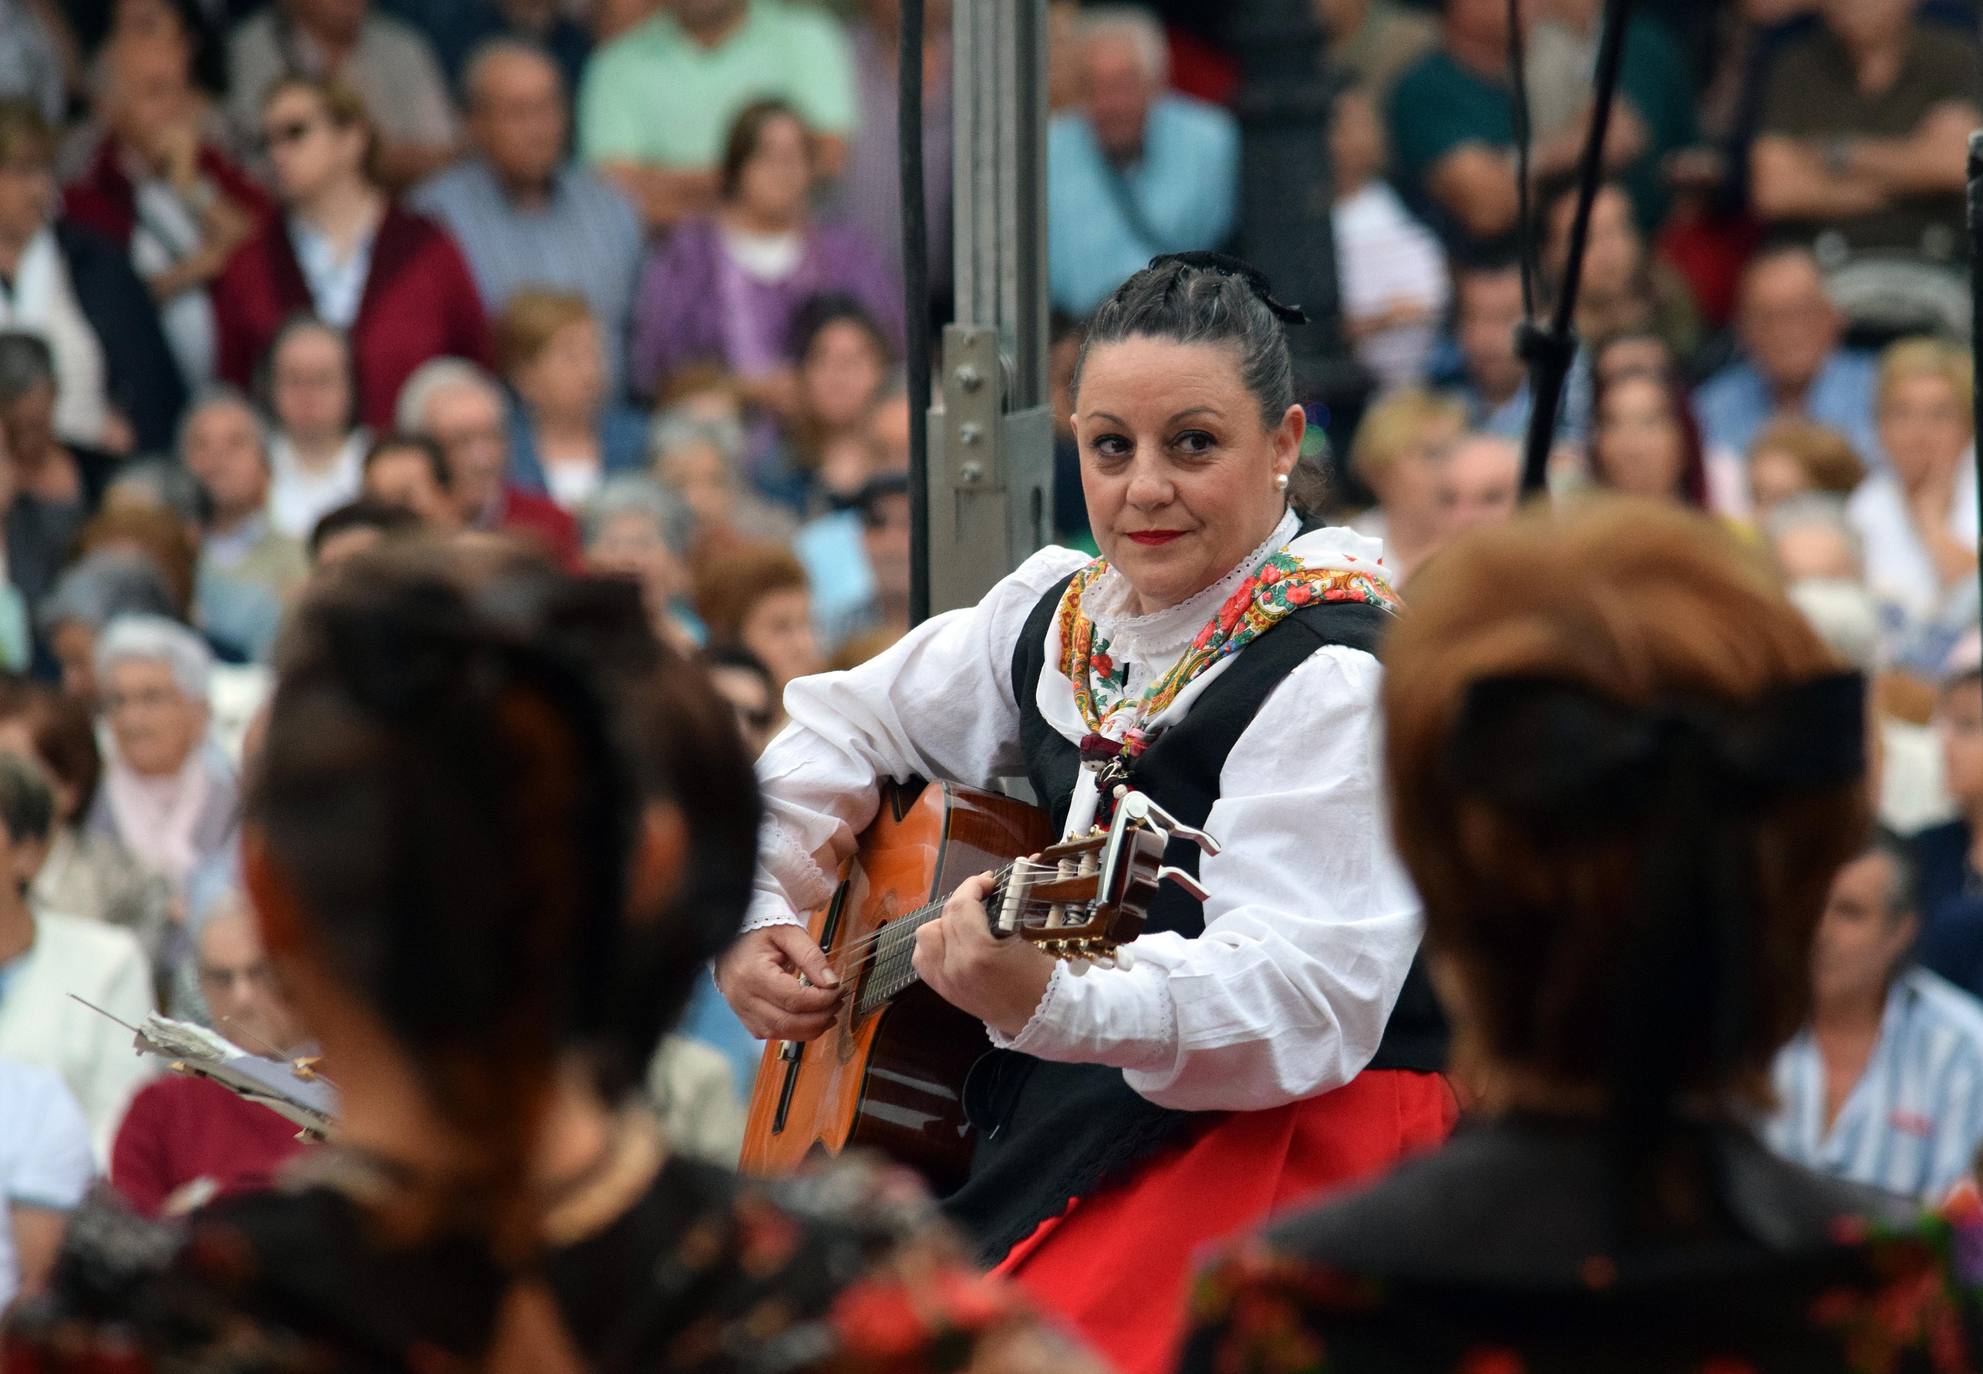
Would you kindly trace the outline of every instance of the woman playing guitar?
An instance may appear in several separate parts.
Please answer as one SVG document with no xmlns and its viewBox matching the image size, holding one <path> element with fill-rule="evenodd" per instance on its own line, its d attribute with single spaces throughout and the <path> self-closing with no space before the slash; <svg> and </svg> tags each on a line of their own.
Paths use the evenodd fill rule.
<svg viewBox="0 0 1983 1374">
<path fill-rule="evenodd" d="M 797 916 L 827 899 L 888 778 L 932 777 L 978 786 L 1023 775 L 1066 834 L 1086 833 L 1124 782 L 1225 845 L 1202 861 L 1182 842 L 1171 851 L 1211 894 L 1202 904 L 1168 883 L 1124 966 L 1079 975 L 1026 942 L 994 938 L 983 905 L 988 881 L 967 882 L 917 938 L 915 970 L 944 999 L 983 1022 L 990 1044 L 965 1090 L 978 1141 L 970 1178 L 945 1204 L 982 1250 L 1128 1372 L 1167 1368 L 1181 1324 L 1191 1255 L 1203 1245 L 1439 1139 L 1453 1120 L 1440 1033 L 1417 1019 L 1419 980 L 1394 1018 L 1419 939 L 1419 906 L 1387 843 L 1374 735 L 1380 667 L 1370 651 L 1396 604 L 1375 541 L 1305 522 L 1296 477 L 1306 416 L 1295 402 L 1283 323 L 1303 317 L 1274 300 L 1257 270 L 1213 254 L 1159 258 L 1116 290 L 1093 319 L 1074 383 L 1083 490 L 1102 559 L 1054 547 L 1037 552 L 974 607 L 934 617 L 862 668 L 794 681 L 785 701 L 792 720 L 759 764 L 768 809 L 757 895 L 742 938 L 718 965 L 718 983 L 746 1026 L 762 1037 L 809 1041 L 833 1025 L 846 989 Z"/>
</svg>

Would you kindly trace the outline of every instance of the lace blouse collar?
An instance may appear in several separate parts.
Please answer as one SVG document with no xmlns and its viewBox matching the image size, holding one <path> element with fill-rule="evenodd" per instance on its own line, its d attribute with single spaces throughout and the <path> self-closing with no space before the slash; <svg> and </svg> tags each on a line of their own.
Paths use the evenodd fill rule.
<svg viewBox="0 0 1983 1374">
<path fill-rule="evenodd" d="M 1083 610 L 1096 627 L 1097 635 L 1108 638 L 1113 652 L 1124 662 L 1146 664 L 1161 656 L 1161 668 L 1177 657 L 1218 608 L 1271 553 L 1291 543 L 1300 527 L 1299 515 L 1289 509 L 1266 540 L 1245 556 L 1223 578 L 1181 603 L 1152 612 L 1136 614 L 1130 610 L 1133 594 L 1128 579 L 1112 568 L 1092 584 L 1083 596 Z"/>
</svg>

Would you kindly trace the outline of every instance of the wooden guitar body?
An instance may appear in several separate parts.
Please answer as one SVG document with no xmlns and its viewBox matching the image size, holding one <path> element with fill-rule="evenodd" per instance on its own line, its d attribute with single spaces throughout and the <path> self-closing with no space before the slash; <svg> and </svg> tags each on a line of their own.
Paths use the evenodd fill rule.
<svg viewBox="0 0 1983 1374">
<path fill-rule="evenodd" d="M 810 1043 L 770 1042 L 756 1077 L 740 1164 L 745 1171 L 772 1175 L 794 1171 L 815 1153 L 836 1154 L 851 1146 L 871 1148 L 920 1171 L 940 1194 L 960 1185 L 968 1169 L 972 1146 L 960 1096 L 967 1069 L 988 1046 L 981 1025 L 919 983 L 864 1010 L 863 989 L 872 995 L 888 971 L 864 960 L 876 931 L 948 893 L 965 879 L 1043 849 L 1054 840 L 1045 814 L 1010 798 L 949 784 L 886 785 L 879 814 L 867 831 L 832 901 L 813 915 L 808 926 L 849 988 L 835 1026 Z"/>
</svg>

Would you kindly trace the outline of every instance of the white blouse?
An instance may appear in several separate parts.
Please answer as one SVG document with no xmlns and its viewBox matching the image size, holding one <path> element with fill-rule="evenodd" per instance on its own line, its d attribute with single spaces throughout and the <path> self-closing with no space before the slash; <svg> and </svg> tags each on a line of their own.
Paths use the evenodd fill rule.
<svg viewBox="0 0 1983 1374">
<path fill-rule="evenodd" d="M 1206 827 L 1226 848 L 1201 862 L 1200 879 L 1211 892 L 1202 937 L 1153 932 L 1132 943 L 1133 966 L 1076 977 L 1057 966 L 1035 1016 L 1014 1040 L 989 1032 L 993 1041 L 1051 1061 L 1101 1063 L 1122 1069 L 1129 1087 L 1164 1107 L 1241 1111 L 1279 1106 L 1347 1083 L 1373 1056 L 1420 937 L 1419 903 L 1388 842 L 1376 704 L 1381 670 L 1371 655 L 1334 645 L 1319 649 L 1274 690 L 1229 755 Z M 974 607 L 935 616 L 861 668 L 793 681 L 784 700 L 791 719 L 758 764 L 767 807 L 757 891 L 745 929 L 792 921 L 830 898 L 837 874 L 878 809 L 878 779 L 924 776 L 980 787 L 1024 773 L 1009 665 L 1025 621 L 1045 592 L 1087 560 L 1070 549 L 1039 551 Z M 1226 580 L 1180 606 L 1147 617 L 1126 617 L 1119 575 L 1110 572 L 1089 588 L 1086 610 L 1130 672 L 1130 692 L 1165 669 L 1258 560 L 1251 557 Z M 1345 529 L 1322 529 L 1288 545 L 1310 566 L 1363 568 L 1382 576 L 1380 545 Z M 1038 703 L 1047 722 L 1071 741 L 1088 733 L 1060 672 L 1058 626 L 1050 626 Z M 1151 725 L 1168 724 L 1233 660 L 1203 672 Z M 1290 516 L 1268 545 L 1286 541 L 1296 528 Z"/>
</svg>

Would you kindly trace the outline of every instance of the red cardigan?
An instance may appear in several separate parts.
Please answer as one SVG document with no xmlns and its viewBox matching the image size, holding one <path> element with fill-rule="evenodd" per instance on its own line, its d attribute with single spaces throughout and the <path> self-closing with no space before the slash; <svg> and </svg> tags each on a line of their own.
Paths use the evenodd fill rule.
<svg viewBox="0 0 1983 1374">
<path fill-rule="evenodd" d="M 110 1169 L 110 1184 L 140 1213 L 154 1217 L 176 1191 L 197 1179 L 211 1179 L 220 1196 L 270 1188 L 280 1167 L 304 1148 L 296 1127 L 270 1110 L 203 1079 L 173 1075 L 158 1078 L 143 1088 L 133 1099 L 114 1140 Z"/>
<path fill-rule="evenodd" d="M 422 217 L 390 205 L 375 234 L 369 272 L 350 334 L 356 360 L 360 411 L 364 423 L 378 432 L 392 429 L 394 402 L 403 383 L 422 363 L 441 356 L 461 357 L 488 367 L 494 362 L 489 329 L 473 280 L 457 246 L 444 230 Z M 273 216 L 231 256 L 213 291 L 218 331 L 218 372 L 241 387 L 251 385 L 256 370 L 282 324 L 293 315 L 311 309 L 312 300 L 290 238 L 286 216 Z"/>
</svg>

